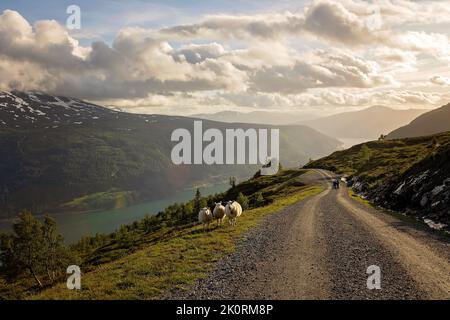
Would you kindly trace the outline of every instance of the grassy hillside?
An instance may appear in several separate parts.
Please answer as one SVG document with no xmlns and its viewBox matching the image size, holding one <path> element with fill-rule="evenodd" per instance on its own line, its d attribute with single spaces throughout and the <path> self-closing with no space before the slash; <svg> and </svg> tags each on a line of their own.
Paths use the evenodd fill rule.
<svg viewBox="0 0 450 320">
<path fill-rule="evenodd" d="M 446 105 L 439 108 L 423 114 L 415 119 L 410 123 L 393 131 L 387 135 L 387 139 L 395 139 L 421 136 L 430 135 L 442 132 L 450 131 L 450 103 Z"/>
<path fill-rule="evenodd" d="M 406 139 L 374 141 L 354 146 L 347 150 L 336 152 L 327 157 L 309 163 L 305 168 L 324 168 L 348 176 L 355 190 L 363 193 L 377 204 L 392 209 L 402 211 L 422 219 L 431 219 L 446 224 L 448 229 L 450 222 L 450 214 L 449 210 L 450 200 L 450 132 L 429 136 Z"/>
<path fill-rule="evenodd" d="M 389 140 L 373 141 L 353 146 L 347 150 L 337 151 L 328 156 L 312 162 L 304 167 L 309 168 L 315 167 L 327 169 L 343 175 L 363 177 L 367 183 L 371 184 L 384 183 L 384 181 L 403 173 L 415 164 L 426 158 L 429 154 L 435 150 L 432 144 L 433 137 L 419 137 L 421 138 L 394 140 Z M 449 133 L 436 136 L 437 141 L 441 141 L 445 144 L 450 137 Z"/>
<path fill-rule="evenodd" d="M 209 197 L 204 199 L 210 205 L 220 199 L 232 199 L 237 194 L 242 193 L 249 199 L 250 207 L 239 219 L 236 227 L 230 227 L 227 222 L 219 228 L 214 224 L 206 232 L 196 222 L 196 213 L 191 210 L 192 203 L 182 204 L 175 204 L 154 217 L 149 217 L 128 226 L 124 226 L 114 234 L 85 238 L 71 248 L 81 259 L 82 279 L 82 290 L 78 291 L 67 290 L 64 277 L 54 286 L 38 293 L 28 278 L 15 283 L 7 283 L 0 278 L 0 298 L 59 299 L 154 299 L 162 297 L 169 290 L 185 290 L 197 279 L 206 275 L 215 261 L 234 250 L 237 242 L 249 229 L 258 225 L 265 216 L 323 190 L 318 186 L 305 186 L 299 180 L 300 175 L 307 174 L 305 170 L 285 170 L 276 175 L 252 178 L 223 194 Z M 256 205 L 253 199 L 260 194 L 264 200 L 262 204 Z M 180 215 L 187 207 L 191 208 L 187 216 Z"/>
</svg>

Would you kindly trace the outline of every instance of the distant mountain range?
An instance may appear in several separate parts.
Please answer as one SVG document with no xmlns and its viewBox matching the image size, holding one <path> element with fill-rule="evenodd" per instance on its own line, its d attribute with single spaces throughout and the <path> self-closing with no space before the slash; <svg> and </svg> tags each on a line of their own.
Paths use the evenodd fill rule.
<svg viewBox="0 0 450 320">
<path fill-rule="evenodd" d="M 278 112 L 256 111 L 251 112 L 247 113 L 234 111 L 224 111 L 210 114 L 196 114 L 191 117 L 211 120 L 215 121 L 231 123 L 254 123 L 259 124 L 282 125 L 290 125 L 298 123 L 300 121 L 304 121 L 312 119 L 318 117 L 311 113 L 297 112 L 286 113 Z"/>
<path fill-rule="evenodd" d="M 394 139 L 412 137 L 425 136 L 447 131 L 450 131 L 450 102 L 449 104 L 421 115 L 415 119 L 410 123 L 393 131 L 387 135 L 387 139 Z"/>
<path fill-rule="evenodd" d="M 12 215 L 23 209 L 29 209 L 36 213 L 59 210 L 66 204 L 82 197 L 111 191 L 115 195 L 125 195 L 131 201 L 152 200 L 199 183 L 224 181 L 230 176 L 246 177 L 257 171 L 257 166 L 237 165 L 205 165 L 175 166 L 170 159 L 170 153 L 175 143 L 170 141 L 172 131 L 178 128 L 192 129 L 194 118 L 133 114 L 116 111 L 76 99 L 54 96 L 41 93 L 11 92 L 0 92 L 0 198 L 0 217 Z M 311 158 L 319 158 L 339 148 L 340 142 L 308 127 L 298 125 L 280 127 L 280 149 L 281 163 L 285 166 L 298 166 L 307 162 Z M 203 120 L 203 129 L 216 128 L 223 131 L 227 128 L 272 128 L 266 125 L 230 124 Z"/>
<path fill-rule="evenodd" d="M 428 110 L 417 109 L 401 110 L 397 110 L 383 106 L 373 106 L 366 109 L 358 111 L 341 113 L 313 120 L 298 122 L 315 129 L 325 134 L 336 138 L 359 139 L 364 138 L 368 140 L 372 140 L 376 139 L 382 134 L 386 134 L 399 127 L 408 123 Z"/>
</svg>

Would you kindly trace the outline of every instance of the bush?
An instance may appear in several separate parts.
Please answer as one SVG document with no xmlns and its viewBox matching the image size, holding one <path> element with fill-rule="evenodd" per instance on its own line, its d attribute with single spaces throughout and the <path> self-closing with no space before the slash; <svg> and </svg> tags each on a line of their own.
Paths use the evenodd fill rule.
<svg viewBox="0 0 450 320">
<path fill-rule="evenodd" d="M 261 192 L 259 192 L 255 194 L 254 199 L 254 207 L 260 207 L 265 205 L 265 200 Z"/>
<path fill-rule="evenodd" d="M 241 192 L 240 192 L 237 197 L 236 200 L 241 206 L 243 210 L 247 210 L 249 207 L 249 201 L 247 197 Z"/>
<path fill-rule="evenodd" d="M 1 234 L 0 258 L 1 272 L 11 281 L 24 276 L 33 279 L 41 289 L 44 285 L 42 279 L 47 278 L 49 284 L 53 284 L 60 276 L 64 274 L 66 267 L 77 259 L 69 256 L 70 253 L 68 249 L 63 243 L 63 237 L 56 232 L 56 224 L 54 220 L 48 216 L 45 216 L 43 223 L 37 219 L 29 212 L 24 212 L 19 215 L 19 221 L 13 224 L 14 235 Z"/>
</svg>

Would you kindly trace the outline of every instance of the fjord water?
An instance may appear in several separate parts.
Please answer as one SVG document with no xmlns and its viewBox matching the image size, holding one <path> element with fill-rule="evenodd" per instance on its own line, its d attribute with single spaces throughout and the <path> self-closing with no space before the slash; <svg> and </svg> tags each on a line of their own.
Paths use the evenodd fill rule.
<svg viewBox="0 0 450 320">
<path fill-rule="evenodd" d="M 194 197 L 195 189 L 180 191 L 173 195 L 165 198 L 141 203 L 122 208 L 82 213 L 70 213 L 50 214 L 57 222 L 58 231 L 64 236 L 65 243 L 70 244 L 75 242 L 84 236 L 93 235 L 97 233 L 110 233 L 118 229 L 121 225 L 128 224 L 141 219 L 147 215 L 154 215 L 175 202 L 182 203 L 190 200 Z M 209 195 L 226 191 L 230 186 L 225 183 L 201 187 L 200 190 L 203 195 Z M 8 220 L 0 220 L 0 231 L 6 231 L 11 230 L 11 226 L 14 219 Z"/>
</svg>

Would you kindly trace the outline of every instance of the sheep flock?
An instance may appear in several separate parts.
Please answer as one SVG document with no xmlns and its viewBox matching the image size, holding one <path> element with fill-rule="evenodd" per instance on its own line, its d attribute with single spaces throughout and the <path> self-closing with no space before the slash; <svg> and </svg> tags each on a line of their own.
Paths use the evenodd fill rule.
<svg viewBox="0 0 450 320">
<path fill-rule="evenodd" d="M 221 202 L 215 203 L 215 206 L 212 212 L 207 206 L 199 210 L 198 217 L 198 221 L 202 224 L 204 229 L 208 228 L 210 224 L 213 220 L 216 220 L 218 226 L 222 225 L 224 221 L 225 217 L 227 217 L 229 221 L 230 225 L 235 226 L 237 218 L 242 215 L 242 206 L 236 201 L 228 201 L 224 207 Z"/>
</svg>

